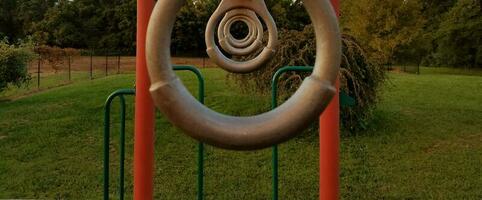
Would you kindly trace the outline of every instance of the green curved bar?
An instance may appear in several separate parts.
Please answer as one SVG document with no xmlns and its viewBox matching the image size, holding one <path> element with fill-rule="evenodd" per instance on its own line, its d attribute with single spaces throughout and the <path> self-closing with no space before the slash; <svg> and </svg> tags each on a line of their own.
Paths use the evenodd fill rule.
<svg viewBox="0 0 482 200">
<path fill-rule="evenodd" d="M 272 87 L 271 94 L 272 92 L 271 101 L 271 108 L 273 109 L 277 107 L 278 105 L 277 96 L 278 98 L 278 86 L 279 78 L 285 73 L 292 71 L 311 72 L 313 69 L 313 67 L 307 66 L 287 66 L 280 68 L 274 75 L 272 79 Z M 279 180 L 278 175 L 279 175 L 278 171 L 279 167 L 278 160 L 278 145 L 274 145 L 272 151 L 272 166 L 273 170 L 272 173 L 272 199 L 274 200 L 278 200 L 279 196 Z"/>
<path fill-rule="evenodd" d="M 104 124 L 104 142 L 103 146 L 104 150 L 104 179 L 103 177 L 104 185 L 104 199 L 109 199 L 109 152 L 110 130 L 110 114 L 111 106 L 113 101 L 116 97 L 120 97 L 121 107 L 121 116 L 120 143 L 120 195 L 120 199 L 124 199 L 124 170 L 125 148 L 125 108 L 126 106 L 124 96 L 127 95 L 135 95 L 135 89 L 122 89 L 116 91 L 110 95 L 107 99 L 105 103 Z"/>
<path fill-rule="evenodd" d="M 103 189 L 104 187 L 103 197 L 105 200 L 109 200 L 109 167 L 110 163 L 109 152 L 110 130 L 110 117 L 111 105 L 115 98 L 119 97 L 121 105 L 120 112 L 121 121 L 120 134 L 120 161 L 119 190 L 119 199 L 124 200 L 124 178 L 125 170 L 124 166 L 125 158 L 125 123 L 126 105 L 124 96 L 129 96 L 127 95 L 135 96 L 135 89 L 120 89 L 109 95 L 105 103 L 104 118 L 104 138 L 103 149 L 104 159 L 103 169 L 104 167 L 103 176 Z M 203 200 L 204 182 L 204 143 L 198 143 L 197 165 L 198 163 L 197 170 L 198 171 L 197 178 L 197 200 Z M 175 66 L 172 68 L 176 71 L 189 71 L 194 73 L 198 80 L 198 100 L 204 104 L 205 98 L 205 82 L 202 74 L 199 69 L 193 66 L 189 66 Z"/>
</svg>

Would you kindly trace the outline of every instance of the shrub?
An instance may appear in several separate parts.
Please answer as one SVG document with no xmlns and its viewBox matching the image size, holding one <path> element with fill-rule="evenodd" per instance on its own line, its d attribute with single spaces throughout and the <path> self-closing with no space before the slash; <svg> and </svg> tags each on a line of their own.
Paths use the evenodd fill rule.
<svg viewBox="0 0 482 200">
<path fill-rule="evenodd" d="M 364 50 L 353 37 L 345 34 L 342 37 L 343 51 L 340 75 L 341 85 L 341 90 L 350 96 L 356 99 L 356 105 L 352 107 L 343 107 L 341 113 L 341 118 L 343 127 L 351 131 L 357 131 L 365 128 L 374 107 L 378 99 L 378 92 L 379 86 L 385 81 L 385 73 L 383 67 L 368 60 Z M 313 27 L 311 25 L 306 27 L 303 31 L 289 30 L 281 30 L 279 36 L 280 46 L 275 56 L 266 66 L 259 70 L 249 74 L 229 74 L 228 77 L 235 80 L 238 85 L 247 90 L 252 90 L 264 93 L 270 91 L 272 77 L 277 70 L 285 66 L 311 66 L 315 62 L 316 46 Z M 286 99 L 295 91 L 302 81 L 310 73 L 289 72 L 280 78 L 279 87 L 280 95 L 282 99 Z"/>
<path fill-rule="evenodd" d="M 34 54 L 31 49 L 31 45 L 27 44 L 13 45 L 9 44 L 6 40 L 0 40 L 0 92 L 6 89 L 10 84 L 19 87 L 23 84 L 28 82 L 30 79 L 27 66 L 29 61 L 34 58 Z"/>
</svg>

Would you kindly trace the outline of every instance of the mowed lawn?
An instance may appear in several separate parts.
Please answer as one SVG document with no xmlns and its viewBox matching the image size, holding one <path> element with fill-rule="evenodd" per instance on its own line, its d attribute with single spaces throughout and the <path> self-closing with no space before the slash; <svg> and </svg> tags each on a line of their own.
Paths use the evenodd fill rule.
<svg viewBox="0 0 482 200">
<path fill-rule="evenodd" d="M 356 135 L 343 136 L 341 140 L 341 191 L 343 199 L 482 199 L 482 76 L 434 74 L 411 75 L 393 73 L 382 92 L 382 99 L 367 130 Z M 134 74 L 124 74 L 88 81 L 83 81 L 13 100 L 0 102 L 0 198 L 81 199 L 100 199 L 102 195 L 102 153 L 103 105 L 107 96 L 116 89 L 133 87 L 134 83 Z M 254 152 L 234 152 L 207 147 L 206 154 L 205 189 L 206 199 L 271 199 L 271 149 Z M 155 199 L 195 199 L 196 187 L 196 142 L 172 127 L 165 119 L 158 115 L 156 131 L 156 158 Z M 287 143 L 280 145 L 280 199 L 318 199 L 318 139 L 316 131 L 308 131 L 302 135 Z M 204 69 L 203 73 L 206 78 L 206 104 L 217 111 L 229 114 L 244 115 L 262 112 L 269 109 L 269 97 L 241 92 L 236 86 L 225 79 L 225 72 L 215 69 Z M 133 98 L 128 97 L 127 131 L 126 197 L 132 198 L 133 112 Z M 113 112 L 111 152 L 111 194 L 113 199 L 117 196 L 118 144 L 118 105 L 117 100 Z M 196 91 L 197 82 L 194 76 L 188 73 L 179 73 L 185 83 L 192 91 Z"/>
</svg>

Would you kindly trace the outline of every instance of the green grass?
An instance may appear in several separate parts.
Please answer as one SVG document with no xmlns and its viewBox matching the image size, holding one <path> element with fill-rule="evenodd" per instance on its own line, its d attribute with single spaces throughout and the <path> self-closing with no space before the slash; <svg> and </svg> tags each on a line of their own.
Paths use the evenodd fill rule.
<svg viewBox="0 0 482 200">
<path fill-rule="evenodd" d="M 51 89 L 57 87 L 63 86 L 81 81 L 90 80 L 90 72 L 86 71 L 71 71 L 71 77 L 70 81 L 68 72 L 65 71 L 61 71 L 57 73 L 40 73 L 40 86 L 38 80 L 38 74 L 34 73 L 30 73 L 31 79 L 27 84 L 20 87 L 11 86 L 1 93 L 0 94 L 0 99 L 8 99 L 15 98 Z M 105 71 L 97 70 L 93 72 L 93 79 L 101 78 L 105 77 Z M 112 76 L 115 72 L 110 72 Z"/>
<path fill-rule="evenodd" d="M 443 67 L 421 67 L 420 69 L 420 73 L 423 74 L 432 74 L 451 75 L 463 75 L 478 76 L 482 76 L 482 69 L 473 69 L 461 68 Z"/>
<path fill-rule="evenodd" d="M 345 199 L 482 199 L 482 77 L 438 74 L 426 75 L 391 74 L 389 83 L 383 90 L 383 98 L 367 131 L 354 136 L 343 137 L 341 141 L 341 192 Z M 99 199 L 102 194 L 102 134 L 103 104 L 107 96 L 116 89 L 132 87 L 134 80 L 132 73 L 76 83 L 0 104 L 0 198 L 28 198 Z M 271 153 L 270 149 L 254 152 L 233 152 L 207 147 L 206 160 L 206 199 L 270 199 L 271 190 Z M 162 118 L 158 117 L 156 136 L 156 158 L 155 199 L 194 199 L 196 182 L 196 142 L 183 135 Z M 318 139 L 314 130 L 280 146 L 280 199 L 316 199 L 318 195 Z M 224 72 L 214 69 L 202 70 L 207 80 L 206 101 L 208 106 L 220 112 L 231 114 L 244 115 L 260 112 L 269 108 L 269 97 L 243 93 L 233 85 L 226 82 Z M 126 196 L 132 198 L 132 151 L 133 147 L 132 126 L 133 99 L 128 97 L 129 105 L 127 135 Z M 112 175 L 111 196 L 116 195 L 118 141 L 118 118 L 116 106 L 113 110 Z M 196 86 L 196 77 L 187 73 L 179 73 L 186 84 L 193 92 Z"/>
</svg>

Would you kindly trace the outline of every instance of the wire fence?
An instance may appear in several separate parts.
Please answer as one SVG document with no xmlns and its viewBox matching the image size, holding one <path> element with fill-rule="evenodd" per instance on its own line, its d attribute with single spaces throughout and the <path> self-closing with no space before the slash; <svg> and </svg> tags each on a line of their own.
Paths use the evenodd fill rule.
<svg viewBox="0 0 482 200">
<path fill-rule="evenodd" d="M 29 72 L 32 78 L 30 85 L 31 87 L 35 82 L 35 86 L 39 89 L 47 87 L 53 87 L 57 85 L 64 85 L 74 81 L 90 79 L 91 80 L 117 74 L 129 72 L 130 73 L 135 71 L 135 56 L 123 56 L 119 54 L 107 54 L 102 56 L 91 54 L 92 55 L 68 56 L 64 56 L 59 60 L 54 63 L 40 57 L 29 63 Z"/>
<path fill-rule="evenodd" d="M 387 64 L 385 65 L 384 66 L 387 71 L 389 71 L 400 72 L 414 74 L 419 74 L 421 73 L 420 69 L 420 65 L 413 65 L 407 64 L 397 65 Z"/>
<path fill-rule="evenodd" d="M 30 87 L 35 85 L 37 89 L 48 88 L 63 85 L 80 80 L 92 80 L 118 74 L 127 73 L 134 73 L 136 66 L 136 57 L 127 52 L 119 51 L 93 50 L 80 50 L 80 54 L 75 56 L 65 55 L 53 62 L 41 56 L 29 63 L 29 72 L 32 78 L 30 85 Z M 176 57 L 172 59 L 173 64 L 184 65 L 193 65 L 200 68 L 213 67 L 214 65 L 208 58 L 184 57 Z"/>
<path fill-rule="evenodd" d="M 39 53 L 37 58 L 29 62 L 28 69 L 31 79 L 28 83 L 19 88 L 11 86 L 5 91 L 0 94 L 0 98 L 12 98 L 71 84 L 76 82 L 94 80 L 120 74 L 134 74 L 136 69 L 136 57 L 132 52 L 108 50 L 76 50 L 75 54 L 64 53 L 64 49 L 59 53 L 53 53 L 57 54 L 54 58 L 46 53 Z M 201 68 L 207 68 L 216 66 L 206 57 L 172 57 L 172 63 L 176 65 L 189 65 Z"/>
</svg>

